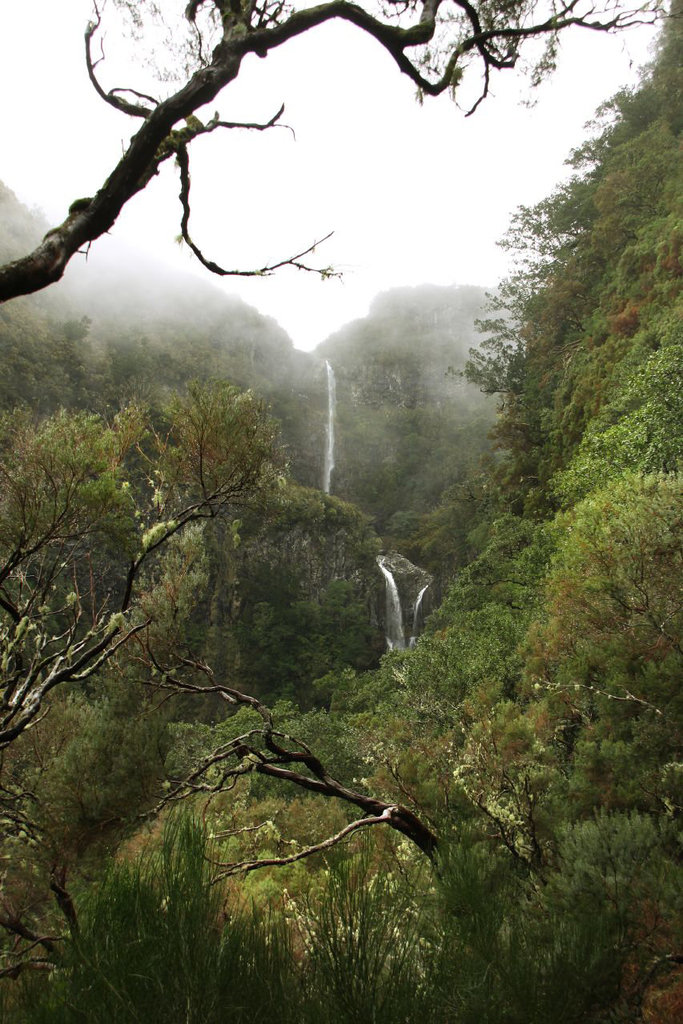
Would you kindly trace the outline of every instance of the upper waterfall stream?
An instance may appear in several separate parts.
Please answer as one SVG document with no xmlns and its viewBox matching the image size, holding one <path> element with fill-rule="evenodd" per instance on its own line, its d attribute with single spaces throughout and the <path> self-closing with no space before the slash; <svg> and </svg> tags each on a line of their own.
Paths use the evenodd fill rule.
<svg viewBox="0 0 683 1024">
<path fill-rule="evenodd" d="M 335 442 L 334 427 L 336 408 L 336 385 L 334 372 L 330 363 L 326 359 L 325 363 L 327 376 L 328 406 L 328 415 L 322 489 L 325 493 L 330 493 L 332 473 L 335 465 L 334 456 L 334 446 Z"/>
</svg>

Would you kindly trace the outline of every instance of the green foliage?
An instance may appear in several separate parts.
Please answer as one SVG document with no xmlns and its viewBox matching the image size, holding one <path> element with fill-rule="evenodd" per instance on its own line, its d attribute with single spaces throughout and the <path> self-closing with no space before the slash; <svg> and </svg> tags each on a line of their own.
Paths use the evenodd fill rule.
<svg viewBox="0 0 683 1024">
<path fill-rule="evenodd" d="M 206 841 L 199 826 L 181 822 L 166 831 L 162 849 L 136 861 L 116 863 L 82 904 L 79 931 L 72 936 L 63 967 L 51 985 L 28 991 L 26 1013 L 17 1019 L 29 1022 L 123 1022 L 159 1020 L 203 1024 L 231 1019 L 245 1022 L 277 1014 L 281 1020 L 296 1020 L 287 1011 L 291 950 L 286 931 L 237 909 L 226 915 L 220 889 L 211 886 Z"/>
<path fill-rule="evenodd" d="M 681 893 L 671 869 L 671 856 L 676 857 L 676 833 L 671 822 L 636 813 L 606 813 L 602 808 L 592 819 L 563 827 L 560 832 L 558 847 L 558 871 L 553 874 L 548 891 L 549 898 L 561 909 L 578 911 L 588 917 L 598 908 L 610 915 L 619 935 L 618 944 L 626 950 L 631 942 L 642 942 L 647 949 L 649 941 L 648 931 L 656 918 L 668 918 L 673 922 L 680 921 Z M 642 920 L 645 911 L 650 921 Z"/>
<path fill-rule="evenodd" d="M 553 875 L 548 886 L 536 891 L 510 861 L 462 832 L 445 853 L 441 881 L 443 916 L 439 938 L 441 996 L 450 1013 L 445 1019 L 461 1022 L 576 1022 L 630 1019 L 639 1008 L 656 945 L 655 930 L 639 929 L 647 899 L 655 895 L 664 909 L 670 890 L 660 874 L 650 876 L 648 892 L 628 885 L 655 850 L 661 855 L 663 845 L 647 821 L 605 818 L 575 831 L 563 848 L 569 876 L 577 879 L 585 870 L 600 880 L 591 897 L 585 889 L 571 899 L 564 874 Z M 612 846 L 612 858 L 605 847 L 593 844 L 594 836 L 611 832 L 626 842 L 626 847 Z M 616 860 L 627 869 L 617 878 Z M 623 915 L 629 905 L 634 916 Z"/>
<path fill-rule="evenodd" d="M 250 392 L 245 392 L 224 381 L 215 381 L 207 386 L 192 380 L 187 387 L 187 395 L 174 395 L 167 406 L 168 431 L 157 470 L 162 490 L 172 495 L 177 491 L 203 502 L 216 494 L 223 503 L 250 497 L 273 483 L 275 455 L 274 448 L 277 431 L 274 422 L 266 415 L 263 403 Z"/>
<path fill-rule="evenodd" d="M 547 618 L 532 629 L 526 669 L 530 679 L 560 690 L 564 701 L 585 724 L 576 742 L 576 772 L 572 782 L 575 798 L 581 807 L 600 800 L 611 806 L 670 808 L 681 804 L 680 784 L 668 766 L 678 760 L 682 714 L 679 683 L 682 669 L 681 636 L 683 618 L 680 479 L 674 477 L 629 475 L 582 501 L 571 515 L 547 584 Z"/>
<path fill-rule="evenodd" d="M 680 426 L 683 421 L 683 347 L 679 344 L 672 344 L 652 354 L 638 370 L 628 379 L 616 398 L 606 406 L 601 416 L 592 420 L 568 469 L 556 477 L 555 490 L 566 501 L 576 501 L 609 480 L 617 478 L 629 470 L 638 470 L 644 473 L 677 471 L 683 458 L 683 437 Z"/>
<path fill-rule="evenodd" d="M 11 552 L 35 552 L 50 544 L 61 545 L 82 534 L 130 531 L 131 502 L 122 472 L 122 461 L 128 446 L 140 437 L 141 425 L 137 409 L 130 409 L 107 428 L 97 416 L 83 413 L 71 414 L 63 412 L 36 426 L 27 413 L 5 414 L 0 422 L 2 501 L 0 508 L 0 544 L 6 557 L 12 557 Z"/>
<path fill-rule="evenodd" d="M 266 517 L 246 517 L 242 529 L 242 543 L 234 558 L 236 569 L 233 606 L 226 617 L 235 642 L 231 671 L 244 687 L 260 694 L 297 700 L 303 706 L 308 706 L 314 695 L 310 685 L 319 677 L 348 665 L 360 670 L 376 663 L 383 639 L 368 621 L 367 596 L 376 577 L 375 557 L 380 544 L 367 519 L 357 508 L 329 495 L 288 484 L 280 490 Z"/>
<path fill-rule="evenodd" d="M 369 644 L 374 634 L 367 620 L 366 610 L 351 581 L 341 580 L 332 581 L 325 589 L 319 602 L 301 599 L 301 586 L 286 573 L 275 575 L 272 570 L 254 576 L 242 589 L 247 601 L 253 588 L 264 588 L 268 594 L 268 601 L 255 602 L 250 614 L 241 618 L 235 631 L 244 665 L 240 673 L 246 687 L 267 695 L 293 698 L 305 706 L 310 700 L 310 684 L 325 673 L 348 666 L 364 667 L 373 656 Z"/>
<path fill-rule="evenodd" d="M 230 516 L 237 507 L 257 502 L 275 483 L 274 427 L 258 401 L 221 382 L 204 387 L 191 384 L 187 396 L 174 398 L 165 412 L 165 434 L 151 428 L 149 418 L 135 405 L 117 414 L 110 427 L 93 414 L 61 412 L 35 425 L 26 413 L 6 414 L 0 422 L 0 607 L 0 639 L 3 694 L 1 742 L 10 743 L 35 717 L 51 689 L 66 682 L 86 680 L 111 657 L 125 631 L 142 629 L 141 615 L 153 615 L 151 597 L 146 610 L 140 603 L 140 576 L 170 539 L 196 520 Z M 184 552 L 175 547 L 174 612 L 182 610 L 180 565 L 193 547 L 188 537 Z M 196 587 L 200 577 L 194 575 L 189 584 Z M 195 537 L 193 560 L 199 556 Z"/>
<path fill-rule="evenodd" d="M 410 809 L 439 834 L 437 874 L 419 868 L 409 842 L 377 831 L 374 843 L 356 837 L 321 863 L 311 858 L 288 866 L 283 877 L 257 871 L 225 890 L 211 883 L 212 864 L 228 859 L 296 851 L 349 820 L 334 804 L 249 772 L 230 790 L 192 807 L 203 814 L 212 842 L 193 825 L 174 826 L 137 859 L 119 857 L 99 884 L 98 861 L 155 800 L 163 773 L 178 779 L 261 722 L 253 708 L 229 717 L 209 703 L 200 716 L 188 703 L 156 716 L 134 687 L 142 673 L 123 661 L 51 700 L 51 713 L 12 745 L 3 762 L 5 820 L 11 825 L 2 852 L 8 903 L 3 913 L 44 932 L 60 931 L 43 895 L 50 867 L 69 870 L 81 928 L 65 941 L 59 969 L 41 981 L 25 973 L 8 1002 L 14 1020 L 282 1020 L 294 1024 L 431 1021 L 453 1024 L 566 1024 L 675 1019 L 681 991 L 674 974 L 682 908 L 676 883 L 682 801 L 681 743 L 680 19 L 672 19 L 658 62 L 637 91 L 618 95 L 601 114 L 595 134 L 571 158 L 575 176 L 535 207 L 520 209 L 505 244 L 518 252 L 518 271 L 499 293 L 485 339 L 464 372 L 481 390 L 501 396 L 495 439 L 503 454 L 484 470 L 473 463 L 483 449 L 484 407 L 478 406 L 451 369 L 472 339 L 444 330 L 467 305 L 468 316 L 481 296 L 449 289 L 384 296 L 363 321 L 324 347 L 337 372 L 339 446 L 335 488 L 361 500 L 382 528 L 432 567 L 446 596 L 413 650 L 390 652 L 375 666 L 383 643 L 368 625 L 378 539 L 360 510 L 326 494 L 282 484 L 273 427 L 255 396 L 225 383 L 195 385 L 143 418 L 135 404 L 108 425 L 90 413 L 61 413 L 36 425 L 26 412 L 3 418 L 5 493 L 0 503 L 0 542 L 10 552 L 3 586 L 6 672 L 71 628 L 78 643 L 95 609 L 112 635 L 126 627 L 127 612 L 111 615 L 132 558 L 141 576 L 132 624 L 149 620 L 144 641 L 175 670 L 185 671 L 194 651 L 209 657 L 219 679 L 276 699 L 277 728 L 306 742 L 336 779 Z M 185 383 L 195 352 L 199 377 L 228 375 L 270 397 L 285 423 L 293 457 L 316 477 L 325 391 L 314 373 L 244 313 L 241 344 L 226 347 L 216 312 L 215 341 L 170 323 L 167 338 L 101 327 L 65 314 L 35 318 L 36 345 L 52 334 L 54 347 L 49 366 L 55 382 L 67 377 L 64 402 L 80 406 L 94 380 L 104 397 L 134 389 L 137 381 L 155 398 L 171 384 Z M 51 409 L 62 383 L 42 388 L 21 354 L 31 318 L 20 308 L 16 318 L 2 318 L 9 381 L 21 381 L 21 397 Z M 26 545 L 51 553 L 25 569 Z M 311 422 L 300 417 L 301 394 L 312 394 Z M 206 777 L 214 785 L 225 770 L 219 756 Z M 243 910 L 251 898 L 277 912 Z M 2 951 L 12 964 L 17 930 Z"/>
<path fill-rule="evenodd" d="M 367 841 L 354 851 L 337 852 L 309 891 L 267 911 L 244 907 L 239 889 L 229 894 L 211 883 L 212 861 L 217 852 L 199 826 L 179 820 L 167 827 L 159 850 L 151 846 L 133 860 L 116 862 L 81 904 L 79 926 L 67 942 L 60 968 L 48 979 L 30 978 L 14 992 L 13 1019 L 24 1024 L 59 1021 L 205 1021 L 278 1019 L 293 1024 L 417 1021 L 542 1024 L 634 1019 L 657 967 L 666 971 L 665 951 L 679 907 L 670 873 L 671 837 L 647 818 L 603 815 L 563 833 L 560 844 L 561 871 L 553 873 L 545 887 L 535 888 L 514 861 L 465 828 L 443 846 L 438 876 L 377 870 L 378 847 Z"/>
<path fill-rule="evenodd" d="M 457 570 L 465 566 L 478 555 L 480 541 L 477 528 L 486 523 L 493 512 L 494 498 L 487 475 L 481 468 L 471 469 L 458 482 L 445 489 L 437 506 L 420 517 L 411 530 L 406 529 L 407 538 L 405 548 L 410 556 L 416 563 L 427 567 L 442 579 L 453 579 Z"/>
<path fill-rule="evenodd" d="M 5 890 L 17 899 L 17 885 L 25 886 L 21 871 L 11 864 L 11 856 L 24 859 L 24 869 L 33 858 L 41 875 L 56 863 L 72 864 L 87 873 L 98 857 L 113 847 L 135 824 L 136 817 L 155 803 L 164 771 L 164 756 L 169 744 L 167 732 L 168 714 L 156 712 L 133 673 L 111 672 L 102 676 L 93 695 L 75 691 L 52 701 L 49 717 L 40 722 L 5 755 L 3 778 L 5 787 L 37 795 L 29 805 L 31 826 L 28 836 L 8 836 L 2 847 L 3 856 L 10 854 L 10 865 L 4 875 Z M 26 842 L 30 835 L 41 837 L 39 843 Z"/>
<path fill-rule="evenodd" d="M 486 525 L 485 534 L 479 537 L 484 549 L 456 577 L 438 610 L 432 616 L 428 625 L 430 635 L 421 641 L 420 650 L 440 649 L 446 650 L 453 669 L 443 675 L 444 681 L 454 675 L 460 679 L 465 692 L 472 692 L 477 686 L 495 681 L 508 693 L 513 692 L 520 675 L 522 664 L 518 650 L 533 613 L 541 599 L 543 581 L 555 541 L 553 530 L 519 517 L 503 516 Z"/>
<path fill-rule="evenodd" d="M 653 413 L 665 389 L 666 370 L 674 369 L 675 351 L 659 355 L 658 348 L 679 345 L 681 167 L 675 123 L 680 114 L 680 81 L 671 65 L 665 75 L 656 64 L 637 93 L 620 93 L 604 110 L 600 133 L 572 156 L 576 176 L 535 207 L 520 209 L 504 244 L 518 254 L 518 270 L 500 291 L 496 307 L 500 316 L 483 324 L 491 334 L 466 367 L 467 376 L 485 390 L 501 394 L 499 421 L 493 433 L 506 454 L 496 473 L 506 495 L 518 509 L 552 511 L 554 494 L 547 484 L 558 470 L 566 469 L 578 449 L 577 460 L 560 484 L 563 499 L 577 500 L 607 468 L 611 476 L 627 467 L 649 471 L 674 467 L 680 452 L 680 416 L 673 407 L 663 408 L 660 422 Z M 667 404 L 676 392 L 675 381 L 669 382 Z M 677 32 L 673 18 L 668 31 Z"/>
<path fill-rule="evenodd" d="M 373 871 L 368 844 L 352 859 L 335 858 L 324 878 L 325 886 L 321 896 L 316 902 L 308 901 L 301 922 L 312 986 L 318 1000 L 312 1019 L 321 1023 L 371 1021 L 375 1024 L 391 1024 L 399 1020 L 417 1020 L 429 1005 L 428 986 L 419 945 L 423 926 L 420 913 L 404 881 L 390 873 Z"/>
<path fill-rule="evenodd" d="M 681 485 L 679 477 L 629 475 L 585 498 L 567 517 L 564 533 L 547 583 L 549 616 L 545 650 L 568 679 L 584 665 L 591 666 L 603 683 L 610 679 L 610 672 L 626 680 L 631 673 L 638 673 L 649 661 L 663 666 L 669 658 L 679 656 L 682 605 L 680 583 L 683 568 L 681 542 Z"/>
</svg>

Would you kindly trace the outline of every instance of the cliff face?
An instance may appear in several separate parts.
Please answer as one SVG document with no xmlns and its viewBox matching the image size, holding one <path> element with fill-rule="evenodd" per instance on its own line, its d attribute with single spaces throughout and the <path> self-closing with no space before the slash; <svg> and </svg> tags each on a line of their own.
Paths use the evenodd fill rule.
<svg viewBox="0 0 683 1024">
<path fill-rule="evenodd" d="M 0 312 L 0 349 L 4 371 L 0 385 L 0 409 L 10 409 L 20 401 L 46 416 L 62 405 L 108 413 L 132 396 L 154 403 L 193 379 L 225 378 L 260 395 L 281 426 L 281 436 L 293 478 L 306 488 L 322 488 L 330 419 L 327 360 L 335 371 L 334 466 L 330 481 L 330 493 L 368 513 L 373 526 L 360 526 L 343 502 L 315 497 L 292 500 L 278 520 L 246 534 L 233 571 L 245 584 L 230 584 L 232 570 L 219 550 L 213 552 L 216 577 L 223 573 L 207 615 L 217 636 L 225 623 L 243 620 L 246 609 L 273 603 L 267 589 L 279 589 L 283 606 L 304 602 L 346 604 L 342 620 L 352 606 L 362 606 L 374 633 L 365 646 L 381 645 L 384 629 L 383 580 L 375 562 L 380 533 L 390 547 L 403 549 L 424 516 L 485 448 L 490 413 L 478 392 L 466 386 L 456 373 L 477 337 L 473 326 L 485 296 L 480 288 L 400 288 L 377 297 L 367 316 L 333 335 L 313 353 L 299 352 L 276 322 L 204 281 L 164 271 L 138 260 L 101 255 L 85 268 L 74 263 L 64 281 L 49 291 L 6 305 Z M 44 224 L 0 184 L 0 256 L 10 257 L 32 245 L 44 231 Z"/>
<path fill-rule="evenodd" d="M 333 669 L 351 667 L 360 671 L 375 665 L 384 648 L 383 634 L 375 614 L 382 585 L 375 562 L 380 543 L 366 515 L 335 497 L 305 488 L 290 485 L 267 516 L 257 515 L 240 526 L 241 541 L 236 547 L 228 535 L 217 539 L 207 612 L 211 662 L 242 686 L 260 695 L 290 697 L 305 705 L 313 700 L 310 688 L 313 681 Z"/>
<path fill-rule="evenodd" d="M 269 523 L 261 524 L 255 533 L 245 539 L 237 551 L 238 562 L 242 566 L 241 577 L 248 576 L 246 569 L 250 564 L 257 564 L 272 575 L 286 574 L 290 580 L 297 580 L 298 595 L 301 599 L 319 602 L 331 581 L 342 580 L 351 581 L 365 597 L 376 587 L 374 558 L 380 543 L 367 518 L 357 510 L 336 498 L 305 489 L 295 488 L 286 508 Z"/>
<path fill-rule="evenodd" d="M 474 322 L 481 315 L 485 297 L 484 289 L 474 287 L 443 287 L 424 285 L 419 287 L 395 289 L 380 295 L 375 299 L 366 318 L 352 322 L 321 344 L 315 352 L 329 360 L 347 383 L 351 400 L 357 405 L 377 406 L 386 403 L 410 409 L 420 404 L 439 405 L 464 392 L 450 370 L 462 368 L 470 347 L 478 342 Z"/>
<path fill-rule="evenodd" d="M 319 387 L 325 386 L 324 359 L 333 366 L 336 384 L 335 463 L 330 490 L 368 510 L 375 518 L 379 532 L 401 541 L 417 518 L 436 503 L 445 489 L 458 479 L 467 464 L 478 459 L 487 446 L 486 435 L 494 409 L 475 389 L 464 383 L 458 372 L 478 337 L 473 323 L 481 313 L 485 296 L 483 289 L 424 287 L 393 290 L 377 298 L 367 318 L 353 322 L 319 346 L 315 354 L 320 358 Z M 318 446 L 323 453 L 325 421 Z"/>
</svg>

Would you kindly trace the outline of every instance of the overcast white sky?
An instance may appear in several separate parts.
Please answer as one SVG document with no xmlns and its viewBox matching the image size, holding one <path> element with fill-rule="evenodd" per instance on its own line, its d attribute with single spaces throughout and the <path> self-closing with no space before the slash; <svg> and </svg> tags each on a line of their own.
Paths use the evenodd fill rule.
<svg viewBox="0 0 683 1024">
<path fill-rule="evenodd" d="M 494 79 L 491 98 L 469 119 L 446 96 L 417 105 L 414 88 L 377 44 L 349 25 L 324 26 L 263 59 L 246 61 L 239 79 L 223 93 L 217 106 L 225 119 L 267 120 L 285 101 L 285 121 L 296 130 L 296 142 L 288 131 L 215 134 L 194 144 L 192 173 L 193 237 L 209 256 L 226 266 L 257 266 L 296 252 L 331 230 L 336 234 L 320 251 L 320 260 L 344 272 L 343 280 L 322 282 L 313 275 L 287 270 L 273 278 L 210 280 L 280 321 L 298 347 L 310 349 L 345 322 L 365 314 L 373 295 L 389 287 L 425 283 L 494 285 L 506 271 L 508 256 L 496 246 L 516 206 L 540 201 L 567 172 L 562 163 L 597 106 L 621 86 L 635 81 L 637 66 L 647 59 L 653 31 L 642 28 L 616 38 L 581 31 L 566 34 L 558 72 L 536 94 L 532 110 L 520 104 L 526 90 L 519 77 L 506 71 Z M 61 221 L 74 198 L 93 194 L 105 179 L 137 126 L 98 100 L 88 82 L 83 60 L 83 32 L 91 11 L 89 0 L 0 0 L 0 177 L 27 205 L 41 208 L 53 224 Z M 211 277 L 175 245 L 179 221 L 178 184 L 171 165 L 126 208 L 112 234 L 117 242 L 206 278 Z M 137 85 L 135 65 L 123 78 L 114 59 L 123 52 L 111 34 L 106 42 L 110 62 L 101 76 L 107 85 Z M 109 240 L 94 244 L 89 260 L 102 259 Z"/>
</svg>

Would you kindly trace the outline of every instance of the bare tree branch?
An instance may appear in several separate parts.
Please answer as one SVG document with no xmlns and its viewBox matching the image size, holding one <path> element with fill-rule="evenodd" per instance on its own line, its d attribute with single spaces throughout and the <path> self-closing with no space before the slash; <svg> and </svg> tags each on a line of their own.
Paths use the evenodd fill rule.
<svg viewBox="0 0 683 1024">
<path fill-rule="evenodd" d="M 275 127 L 285 128 L 291 132 L 293 137 L 296 138 L 294 130 L 291 126 L 278 123 L 285 109 L 284 102 L 269 121 L 264 123 L 252 122 L 233 122 L 220 119 L 218 113 L 205 125 L 205 133 L 211 132 L 217 128 L 239 129 L 243 129 L 263 131 Z"/>
<path fill-rule="evenodd" d="M 104 60 L 103 44 L 101 43 L 101 55 L 97 60 L 93 60 L 92 53 L 92 43 L 94 37 L 101 27 L 101 14 L 98 5 L 95 1 L 93 4 L 96 20 L 89 23 L 85 33 L 85 52 L 86 66 L 90 81 L 98 95 L 107 103 L 120 112 L 130 116 L 146 118 L 151 114 L 152 108 L 138 104 L 131 103 L 118 94 L 123 93 L 129 93 L 150 102 L 153 107 L 158 105 L 158 101 L 152 97 L 138 92 L 133 89 L 114 88 L 107 93 L 100 84 L 95 72 L 98 64 Z"/>
<path fill-rule="evenodd" d="M 177 160 L 180 172 L 181 188 L 179 196 L 183 210 L 181 222 L 181 237 L 204 267 L 219 276 L 269 276 L 285 266 L 318 274 L 324 278 L 341 276 L 332 267 L 316 268 L 302 262 L 304 257 L 314 252 L 317 247 L 332 237 L 332 231 L 302 251 L 294 255 L 256 269 L 245 270 L 224 268 L 206 257 L 189 235 L 190 204 L 189 199 L 190 188 L 189 155 L 185 144 L 178 147 Z"/>
<path fill-rule="evenodd" d="M 85 34 L 86 63 L 91 82 L 100 97 L 121 112 L 143 121 L 126 151 L 96 195 L 73 202 L 63 223 L 50 231 L 33 252 L 0 268 L 0 302 L 37 291 L 60 279 L 74 254 L 111 229 L 126 203 L 147 185 L 165 159 L 178 152 L 178 144 L 190 141 L 191 133 L 185 138 L 173 131 L 178 122 L 191 118 L 197 109 L 213 101 L 220 91 L 238 76 L 243 58 L 250 52 L 262 57 L 292 39 L 333 20 L 344 20 L 370 35 L 391 55 L 398 67 L 428 96 L 456 88 L 469 55 L 475 55 L 484 65 L 484 87 L 479 103 L 488 93 L 489 71 L 514 68 L 524 40 L 541 36 L 552 37 L 572 26 L 597 31 L 613 31 L 639 24 L 651 23 L 661 14 L 661 0 L 650 0 L 642 7 L 621 9 L 607 0 L 599 7 L 575 0 L 558 4 L 549 17 L 535 5 L 476 6 L 468 0 L 420 0 L 406 5 L 398 12 L 415 18 L 407 28 L 374 15 L 348 0 L 338 0 L 291 12 L 280 3 L 266 9 L 262 5 L 224 12 L 224 5 L 213 2 L 222 17 L 222 36 L 211 56 L 176 93 L 159 103 L 135 90 L 114 89 L 106 92 L 97 79 L 91 44 L 101 22 L 98 6 Z M 444 37 L 445 57 L 442 74 L 427 78 L 420 66 L 420 50 L 434 39 L 438 30 Z M 280 266 L 310 267 L 297 263 L 308 251 L 262 269 L 261 273 L 270 273 Z M 236 273 L 219 267 L 198 251 L 194 252 L 213 273 Z M 186 15 L 192 23 L 201 3 L 189 4 Z M 152 106 L 128 101 L 122 92 L 151 102 Z M 453 6 L 460 12 L 454 19 Z"/>
<path fill-rule="evenodd" d="M 207 679 L 207 684 L 192 683 L 171 670 L 163 672 L 162 681 L 156 684 L 161 689 L 182 693 L 217 694 L 232 705 L 251 708 L 261 718 L 262 726 L 223 744 L 204 758 L 186 778 L 179 780 L 150 813 L 159 813 L 166 805 L 181 801 L 197 793 L 216 794 L 232 787 L 239 778 L 254 773 L 276 778 L 302 789 L 358 807 L 364 812 L 363 823 L 367 818 L 378 819 L 367 824 L 384 823 L 409 839 L 430 859 L 434 859 L 438 841 L 436 835 L 408 808 L 352 790 L 333 777 L 304 741 L 275 730 L 272 711 L 254 696 L 217 682 L 210 667 L 202 662 L 186 657 L 182 665 Z M 150 652 L 150 661 L 159 672 L 160 666 Z M 211 777 L 217 775 L 215 782 Z"/>
<path fill-rule="evenodd" d="M 22 948 L 22 954 L 26 954 L 39 944 L 48 952 L 52 954 L 55 950 L 55 944 L 60 940 L 60 936 L 41 935 L 28 928 L 18 915 L 6 909 L 0 915 L 0 925 L 9 932 L 28 942 L 30 946 Z"/>
<path fill-rule="evenodd" d="M 71 934 L 74 935 L 78 933 L 79 929 L 79 924 L 76 909 L 72 896 L 66 888 L 66 866 L 57 867 L 55 864 L 52 869 L 50 875 L 50 889 L 53 893 L 58 906 L 67 921 Z"/>
<path fill-rule="evenodd" d="M 349 824 L 337 833 L 318 843 L 309 846 L 287 857 L 273 858 L 264 858 L 248 861 L 225 863 L 211 862 L 217 867 L 221 869 L 212 879 L 214 883 L 237 874 L 246 874 L 262 868 L 288 865 L 313 855 L 327 850 L 338 844 L 355 832 L 364 827 L 387 823 L 391 824 L 392 813 L 400 811 L 397 806 L 388 806 L 384 812 L 377 816 L 368 816 L 357 820 Z"/>
<path fill-rule="evenodd" d="M 125 629 L 117 623 L 113 625 L 101 623 L 75 644 L 66 643 L 32 664 L 26 671 L 20 674 L 21 685 L 16 685 L 13 677 L 3 682 L 3 691 L 0 706 L 0 750 L 9 745 L 36 721 L 51 690 L 68 683 L 81 683 L 92 677 L 109 661 L 115 656 L 118 650 L 129 643 L 132 638 L 146 628 L 147 623 L 142 622 Z"/>
<path fill-rule="evenodd" d="M 10 935 L 15 936 L 13 949 L 4 949 L 0 955 L 7 965 L 0 967 L 0 979 L 4 977 L 14 979 L 26 970 L 53 970 L 59 959 L 57 944 L 63 940 L 62 936 L 39 933 L 28 927 L 18 914 L 5 907 L 0 914 L 0 926 Z M 30 956 L 40 946 L 45 952 L 45 956 Z"/>
</svg>

